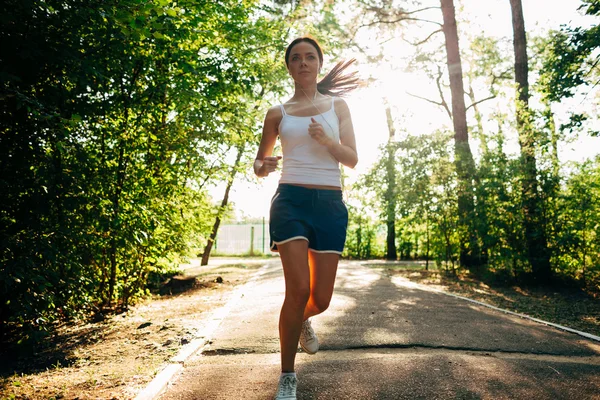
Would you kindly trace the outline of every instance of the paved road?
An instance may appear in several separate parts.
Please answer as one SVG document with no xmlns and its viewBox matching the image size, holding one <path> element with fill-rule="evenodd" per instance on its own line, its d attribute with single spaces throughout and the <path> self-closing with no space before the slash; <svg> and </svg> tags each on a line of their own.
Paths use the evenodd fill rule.
<svg viewBox="0 0 600 400">
<path fill-rule="evenodd" d="M 321 343 L 321 350 L 314 357 L 300 352 L 297 358 L 298 399 L 553 399 L 600 399 L 600 343 L 566 332 L 439 293 L 422 289 L 401 278 L 388 277 L 354 262 L 343 262 L 340 266 L 336 288 L 330 308 L 325 314 L 314 318 L 313 324 Z M 270 262 L 269 266 L 228 313 L 214 333 L 212 343 L 200 354 L 195 354 L 186 361 L 184 371 L 176 377 L 160 400 L 181 399 L 273 399 L 279 374 L 279 350 L 277 324 L 284 288 L 281 269 L 277 262 Z"/>
</svg>

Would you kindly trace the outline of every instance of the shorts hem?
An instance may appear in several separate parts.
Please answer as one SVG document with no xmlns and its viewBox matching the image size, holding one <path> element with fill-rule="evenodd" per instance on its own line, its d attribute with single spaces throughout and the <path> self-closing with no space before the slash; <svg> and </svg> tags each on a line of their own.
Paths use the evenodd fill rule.
<svg viewBox="0 0 600 400">
<path fill-rule="evenodd" d="M 296 236 L 291 238 L 280 241 L 277 242 L 273 241 L 271 247 L 270 245 L 270 250 L 276 252 L 278 252 L 278 249 L 274 246 L 284 244 L 290 241 L 300 239 L 306 240 L 308 243 L 309 239 L 303 236 Z"/>
<path fill-rule="evenodd" d="M 332 253 L 340 255 L 342 255 L 342 251 L 332 250 L 317 250 L 310 248 L 309 249 L 309 250 L 315 253 Z"/>
</svg>

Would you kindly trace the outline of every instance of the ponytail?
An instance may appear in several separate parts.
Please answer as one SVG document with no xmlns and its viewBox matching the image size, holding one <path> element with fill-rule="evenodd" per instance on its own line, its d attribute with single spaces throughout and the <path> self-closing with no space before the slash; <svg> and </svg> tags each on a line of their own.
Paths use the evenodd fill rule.
<svg viewBox="0 0 600 400">
<path fill-rule="evenodd" d="M 345 74 L 342 73 L 352 64 L 357 60 L 352 59 L 351 60 L 338 62 L 334 67 L 317 85 L 317 90 L 322 94 L 333 96 L 343 96 L 356 89 L 359 85 L 359 78 L 356 77 L 357 71 Z"/>
<path fill-rule="evenodd" d="M 357 60 L 352 58 L 351 60 L 338 62 L 333 68 L 322 80 L 317 83 L 317 89 L 321 94 L 333 96 L 343 96 L 349 93 L 358 87 L 360 81 L 358 77 L 356 77 L 357 71 L 345 74 L 344 71 Z M 289 44 L 286 50 L 285 57 L 286 66 L 289 64 L 289 58 L 291 50 L 295 45 L 301 42 L 307 42 L 316 48 L 321 66 L 323 63 L 323 53 L 321 48 L 316 40 L 310 37 L 302 37 L 296 39 Z"/>
</svg>

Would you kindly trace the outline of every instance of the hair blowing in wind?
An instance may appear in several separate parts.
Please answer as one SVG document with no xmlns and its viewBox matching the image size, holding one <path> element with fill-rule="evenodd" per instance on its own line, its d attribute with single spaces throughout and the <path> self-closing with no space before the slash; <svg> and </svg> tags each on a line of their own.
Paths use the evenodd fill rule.
<svg viewBox="0 0 600 400">
<path fill-rule="evenodd" d="M 332 69 L 317 85 L 317 90 L 323 94 L 333 96 L 343 96 L 356 89 L 359 85 L 359 79 L 357 76 L 357 70 L 349 73 L 344 73 L 345 70 L 357 60 L 351 58 L 351 60 L 338 62 Z"/>
</svg>

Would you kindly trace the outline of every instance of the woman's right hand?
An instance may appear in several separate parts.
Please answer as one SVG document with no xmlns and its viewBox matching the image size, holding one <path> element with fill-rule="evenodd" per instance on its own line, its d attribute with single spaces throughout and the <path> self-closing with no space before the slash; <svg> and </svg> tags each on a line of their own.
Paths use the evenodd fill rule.
<svg viewBox="0 0 600 400">
<path fill-rule="evenodd" d="M 258 176 L 262 176 L 266 177 L 269 173 L 273 172 L 278 169 L 278 166 L 279 160 L 283 157 L 279 156 L 267 156 L 262 160 L 262 164 L 258 170 L 257 173 Z"/>
</svg>

